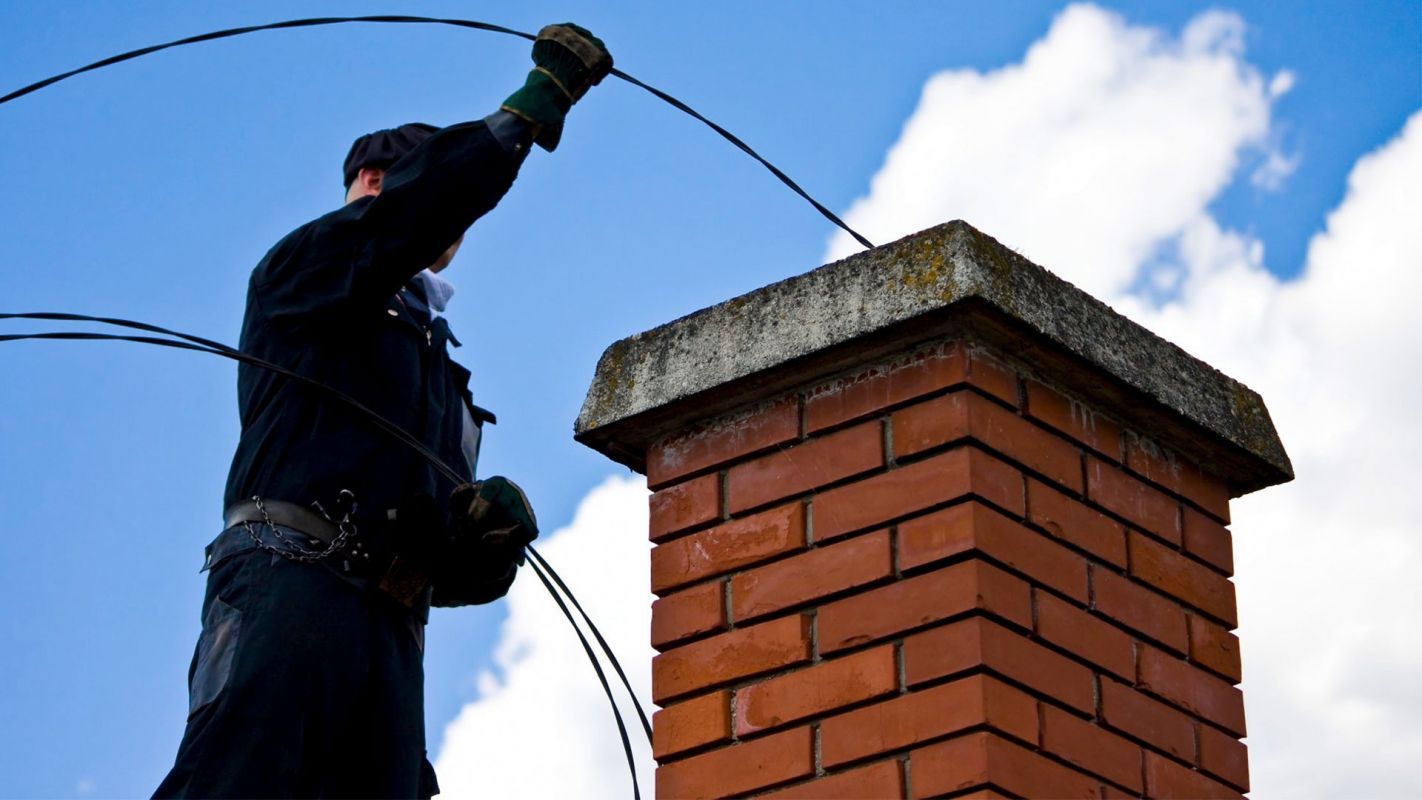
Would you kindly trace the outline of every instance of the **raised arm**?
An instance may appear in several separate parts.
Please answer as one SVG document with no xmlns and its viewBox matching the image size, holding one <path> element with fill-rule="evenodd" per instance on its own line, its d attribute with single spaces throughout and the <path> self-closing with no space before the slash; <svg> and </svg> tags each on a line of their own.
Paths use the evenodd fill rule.
<svg viewBox="0 0 1422 800">
<path fill-rule="evenodd" d="M 534 67 L 524 85 L 506 100 L 500 111 L 483 120 L 453 125 L 436 131 L 385 170 L 377 196 L 362 197 L 294 232 L 275 248 L 253 274 L 254 287 L 264 311 L 275 319 L 323 312 L 374 313 L 415 274 L 434 263 L 472 224 L 495 206 L 511 186 L 532 141 L 551 151 L 557 146 L 568 109 L 611 70 L 612 59 L 598 39 L 575 25 L 557 25 L 544 28 L 533 47 Z"/>
</svg>

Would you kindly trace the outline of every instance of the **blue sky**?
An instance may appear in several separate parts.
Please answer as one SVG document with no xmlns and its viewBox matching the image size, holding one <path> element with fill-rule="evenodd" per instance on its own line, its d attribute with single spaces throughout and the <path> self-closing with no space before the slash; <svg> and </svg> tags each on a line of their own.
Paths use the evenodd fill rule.
<svg viewBox="0 0 1422 800">
<path fill-rule="evenodd" d="M 525 42 L 474 31 L 387 26 L 348 26 L 263 34 L 176 50 L 86 75 L 0 108 L 3 310 L 68 310 L 143 319 L 235 343 L 248 270 L 284 232 L 340 203 L 339 161 L 355 134 L 415 119 L 444 125 L 489 113 L 529 67 Z M 0 605 L 0 797 L 134 796 L 149 793 L 172 760 L 186 711 L 184 679 L 198 627 L 201 546 L 217 533 L 223 482 L 236 434 L 233 366 L 215 358 L 113 344 L 20 343 L 0 351 Z M 832 227 L 755 164 L 698 124 L 632 87 L 609 80 L 575 110 L 558 153 L 534 153 L 506 201 L 473 229 L 448 275 L 460 287 L 448 314 L 465 346 L 454 354 L 475 371 L 475 398 L 501 418 L 487 437 L 482 467 L 521 481 L 549 531 L 568 524 L 579 501 L 618 468 L 572 441 L 570 429 L 600 350 L 616 339 L 822 263 Z M 168 3 L 0 4 L 0 91 L 127 49 L 222 27 L 336 13 L 398 13 L 475 17 L 525 30 L 572 18 L 607 40 L 621 68 L 676 95 L 738 134 L 839 212 L 866 194 L 932 75 L 946 69 L 987 72 L 1020 62 L 1062 11 L 1062 3 L 849 3 L 597 4 L 526 2 L 505 8 L 463 3 Z M 1394 138 L 1422 102 L 1422 6 L 1416 2 L 1292 3 L 1226 3 L 1245 23 L 1243 59 L 1266 78 L 1289 71 L 1294 85 L 1274 101 L 1265 147 L 1242 148 L 1230 180 L 1207 201 L 1213 220 L 1262 244 L 1264 268 L 1281 279 L 1297 276 L 1328 213 L 1342 202 L 1356 161 Z M 477 694 L 474 676 L 488 667 L 506 610 L 499 605 L 436 614 L 427 649 L 427 704 L 433 751 L 447 723 Z M 1111 3 L 1126 24 L 1173 36 L 1209 6 L 1190 3 Z M 1296 164 L 1276 189 L 1259 188 L 1248 178 L 1271 151 Z M 518 737 L 558 722 L 545 708 Z"/>
</svg>

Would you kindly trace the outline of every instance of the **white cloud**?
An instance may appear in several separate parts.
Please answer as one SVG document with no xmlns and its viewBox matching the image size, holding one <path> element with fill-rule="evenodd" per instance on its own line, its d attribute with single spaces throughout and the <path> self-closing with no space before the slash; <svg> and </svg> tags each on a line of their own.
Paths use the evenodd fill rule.
<svg viewBox="0 0 1422 800">
<path fill-rule="evenodd" d="M 1298 480 L 1236 502 L 1237 566 L 1254 784 L 1259 797 L 1422 796 L 1415 760 L 1422 747 L 1422 566 L 1422 495 L 1416 489 L 1422 428 L 1413 418 L 1422 389 L 1422 328 L 1415 311 L 1422 273 L 1422 112 L 1414 116 L 1397 139 L 1357 163 L 1345 199 L 1310 245 L 1303 274 L 1285 283 L 1267 272 L 1260 241 L 1219 225 L 1207 207 L 1253 154 L 1264 158 L 1251 177 L 1257 187 L 1276 188 L 1298 162 L 1271 147 L 1270 104 L 1293 86 L 1294 74 L 1280 71 L 1267 84 L 1244 58 L 1242 21 L 1231 13 L 1207 12 L 1190 23 L 1177 41 L 1088 5 L 1065 10 L 1021 62 L 989 73 L 955 70 L 934 76 L 866 196 L 855 204 L 846 221 L 881 242 L 954 217 L 964 218 L 1264 394 L 1295 464 Z M 828 255 L 836 258 L 854 249 L 845 236 L 834 237 Z"/>
<path fill-rule="evenodd" d="M 1281 188 L 1286 180 L 1298 168 L 1302 156 L 1297 153 L 1290 154 L 1285 153 L 1279 141 L 1279 137 L 1275 135 L 1270 146 L 1265 149 L 1264 158 L 1251 174 L 1250 181 L 1257 188 L 1267 191 L 1275 191 Z M 1277 100 L 1292 90 L 1296 80 L 1296 74 L 1289 70 L 1280 70 L 1271 78 L 1268 88 L 1268 96 L 1271 102 Z"/>
<path fill-rule="evenodd" d="M 1152 29 L 1131 27 L 1115 15 L 1089 5 L 1073 5 L 1059 15 L 1044 38 L 1030 47 L 1023 61 L 988 73 L 957 69 L 933 75 L 866 197 L 854 203 L 845 220 L 873 241 L 883 243 L 954 217 L 969 220 L 1039 262 L 1046 262 L 1088 291 L 1101 296 L 1124 289 L 1161 240 L 1179 233 L 1204 204 L 1229 182 L 1242 156 L 1268 148 L 1269 95 L 1262 75 L 1241 59 L 1244 24 L 1235 14 L 1208 11 L 1191 22 L 1178 41 Z M 840 233 L 831 242 L 828 257 L 837 259 L 859 248 Z"/>
<path fill-rule="evenodd" d="M 1422 796 L 1414 760 L 1422 748 L 1422 540 L 1422 493 L 1416 490 L 1422 429 L 1411 417 L 1421 388 L 1422 334 L 1413 307 L 1422 287 L 1422 113 L 1413 116 L 1397 139 L 1357 163 L 1345 198 L 1310 244 L 1304 272 L 1286 283 L 1267 272 L 1262 243 L 1211 218 L 1207 205 L 1258 156 L 1291 161 L 1271 150 L 1270 104 L 1293 85 L 1293 73 L 1279 72 L 1267 83 L 1245 59 L 1242 19 L 1224 12 L 1202 13 L 1177 37 L 1137 27 L 1088 4 L 1067 8 L 1020 62 L 988 73 L 960 70 L 934 75 L 867 194 L 846 218 L 880 243 L 956 216 L 964 218 L 1264 394 L 1296 466 L 1299 480 L 1235 502 L 1236 548 L 1254 791 L 1260 797 Z M 482 696 L 450 725 L 437 765 L 448 796 L 626 796 L 626 772 L 608 709 L 567 626 L 530 574 L 516 586 L 496 659 L 503 676 L 481 675 Z M 648 682 L 646 496 L 640 481 L 612 480 L 588 495 L 571 526 L 549 538 L 544 549 L 609 634 L 644 698 Z M 841 235 L 830 243 L 833 259 L 856 249 Z"/>
<path fill-rule="evenodd" d="M 1296 77 L 1295 73 L 1289 70 L 1281 70 L 1274 75 L 1269 84 L 1269 94 L 1271 99 L 1277 99 L 1281 97 L 1292 89 L 1296 81 Z"/>
<path fill-rule="evenodd" d="M 445 731 L 443 748 L 434 762 L 445 798 L 625 798 L 630 796 L 630 777 L 611 711 L 576 636 L 533 573 L 526 567 L 508 596 L 509 611 L 494 658 L 499 674 L 486 672 L 478 677 L 480 698 L 465 707 Z M 539 550 L 561 575 L 607 639 L 650 715 L 650 602 L 646 488 L 641 478 L 609 478 L 581 502 L 570 525 L 539 542 Z M 652 795 L 652 762 L 643 731 L 630 704 L 623 702 L 623 712 L 638 760 L 643 797 Z M 606 671 L 617 692 L 623 692 L 609 666 Z"/>
<path fill-rule="evenodd" d="M 1251 184 L 1260 189 L 1268 191 L 1275 191 L 1281 188 L 1287 178 L 1297 169 L 1300 159 L 1298 155 L 1288 155 L 1277 149 L 1272 149 L 1266 154 L 1264 159 L 1251 174 Z"/>
<path fill-rule="evenodd" d="M 1348 194 L 1310 244 L 1305 273 L 1283 283 L 1266 273 L 1244 238 L 1199 219 L 1193 238 L 1206 241 L 1182 250 L 1189 274 L 1180 298 L 1158 309 L 1132 300 L 1119 303 L 1129 314 L 1261 392 L 1292 456 L 1299 479 L 1235 502 L 1237 565 L 1253 768 L 1259 796 L 1312 797 L 1414 797 L 1422 794 L 1414 759 L 1422 752 L 1422 587 L 1415 576 L 1422 565 L 1422 497 L 1416 490 L 1422 430 L 1414 415 L 1422 385 L 1422 325 L 1417 320 L 1414 301 L 1422 287 L 1422 118 L 1419 111 L 1396 139 L 1359 161 L 1349 178 Z"/>
</svg>

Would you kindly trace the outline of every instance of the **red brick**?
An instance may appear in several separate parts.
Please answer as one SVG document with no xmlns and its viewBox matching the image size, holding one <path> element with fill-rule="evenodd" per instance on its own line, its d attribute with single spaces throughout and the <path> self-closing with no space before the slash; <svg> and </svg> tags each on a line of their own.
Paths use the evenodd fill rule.
<svg viewBox="0 0 1422 800">
<path fill-rule="evenodd" d="M 1129 681 L 1133 681 L 1135 673 L 1134 650 L 1131 638 L 1119 629 L 1039 589 L 1033 589 L 1033 595 L 1036 606 L 1035 629 L 1038 636 Z"/>
<path fill-rule="evenodd" d="M 893 453 L 896 458 L 902 458 L 967 437 L 977 440 L 1004 454 L 1013 460 L 1077 492 L 1082 491 L 1083 484 L 1080 452 L 1064 439 L 1054 435 L 975 393 L 961 391 L 913 405 L 894 413 L 891 419 Z"/>
<path fill-rule="evenodd" d="M 656 796 L 667 798 L 717 798 L 755 790 L 809 775 L 814 771 L 811 730 L 806 726 L 716 750 L 660 766 L 656 773 Z"/>
<path fill-rule="evenodd" d="M 718 519 L 720 515 L 720 475 L 710 474 L 662 489 L 652 494 L 649 500 L 650 522 L 649 526 L 652 541 L 659 541 L 675 533 Z"/>
<path fill-rule="evenodd" d="M 751 461 L 735 465 L 727 473 L 728 508 L 733 514 L 882 467 L 884 463 L 882 426 L 878 420 L 873 420 L 842 431 L 811 439 L 803 443 L 778 450 Z"/>
<path fill-rule="evenodd" d="M 1146 439 L 1134 435 L 1126 437 L 1126 465 L 1128 469 L 1194 503 L 1218 518 L 1227 521 L 1229 517 L 1229 490 L 1225 482 L 1205 472 L 1192 462 Z"/>
<path fill-rule="evenodd" d="M 1143 741 L 1157 748 L 1183 759 L 1192 760 L 1194 756 L 1194 722 L 1184 714 L 1125 686 L 1108 679 L 1101 679 L 1101 719 L 1106 725 Z"/>
<path fill-rule="evenodd" d="M 1233 575 L 1234 565 L 1232 546 L 1232 537 L 1230 531 L 1218 522 L 1186 505 L 1183 510 L 1183 543 L 1186 551 L 1212 565 L 1228 575 Z"/>
<path fill-rule="evenodd" d="M 1145 775 L 1147 796 L 1164 800 L 1221 800 L 1243 798 L 1239 793 L 1191 769 L 1151 752 L 1145 751 Z"/>
<path fill-rule="evenodd" d="M 981 618 L 972 618 L 909 637 L 903 641 L 903 657 L 906 682 L 911 687 L 936 678 L 976 668 L 983 667 L 1087 713 L 1093 713 L 1095 709 L 1092 673 L 1089 669 L 1047 649 L 1001 626 Z"/>
<path fill-rule="evenodd" d="M 806 398 L 806 430 L 811 433 L 856 419 L 949 387 L 970 386 L 1014 406 L 1018 405 L 1017 377 L 1013 371 L 980 351 L 968 349 L 957 343 L 947 343 L 914 354 L 904 359 L 881 365 L 815 389 Z"/>
<path fill-rule="evenodd" d="M 1087 457 L 1087 487 L 1090 500 L 1156 536 L 1178 545 L 1181 540 L 1178 501 L 1132 477 L 1123 471 L 1094 457 Z"/>
<path fill-rule="evenodd" d="M 726 522 L 712 528 L 656 546 L 651 553 L 652 591 L 659 594 L 669 589 L 784 554 L 805 549 L 805 516 L 803 503 L 795 501 L 754 515 Z"/>
<path fill-rule="evenodd" d="M 1120 427 L 1110 420 L 1097 414 L 1094 410 L 1042 384 L 1030 380 L 1025 383 L 1026 395 L 1025 410 L 1027 415 L 1062 432 L 1115 462 L 1122 461 L 1122 435 Z"/>
<path fill-rule="evenodd" d="M 877 366 L 846 379 L 842 379 L 812 391 L 805 399 L 806 431 L 811 433 L 865 416 L 923 395 L 966 382 L 967 376 L 967 355 L 960 345 L 947 344 L 917 353 L 898 362 Z"/>
<path fill-rule="evenodd" d="M 956 391 L 947 395 L 916 403 L 891 415 L 891 446 L 895 458 L 902 458 L 971 436 L 972 425 L 970 409 L 977 405 L 971 399 L 996 407 L 993 403 L 969 391 Z M 979 424 L 983 414 L 979 412 Z"/>
<path fill-rule="evenodd" d="M 935 796 L 968 789 L 990 783 L 1016 796 L 1035 798 L 1099 798 L 1099 781 L 989 733 L 976 733 L 912 751 L 909 755 L 914 797 Z"/>
<path fill-rule="evenodd" d="M 858 800 L 864 798 L 898 798 L 903 796 L 902 766 L 900 760 L 892 759 L 849 770 L 768 794 L 758 796 L 758 800 Z"/>
<path fill-rule="evenodd" d="M 1074 545 L 1120 568 L 1127 567 L 1127 552 L 1124 526 L 1090 507 L 1061 493 L 1034 479 L 1027 480 L 1028 519 L 1048 531 L 1052 536 Z"/>
<path fill-rule="evenodd" d="M 1220 679 L 1188 664 L 1179 658 L 1150 647 L 1142 647 L 1138 655 L 1139 686 L 1144 689 L 1175 704 L 1200 717 L 1218 725 L 1241 737 L 1246 735 L 1243 699 L 1239 689 Z"/>
<path fill-rule="evenodd" d="M 1198 732 L 1198 762 L 1201 769 L 1246 793 L 1249 789 L 1249 778 L 1247 746 L 1238 740 L 1207 725 L 1200 725 Z"/>
<path fill-rule="evenodd" d="M 1019 378 L 1014 370 L 979 347 L 966 346 L 968 359 L 966 383 L 985 392 L 1014 407 L 1020 407 Z"/>
<path fill-rule="evenodd" d="M 688 750 L 706 745 L 731 740 L 730 691 L 716 691 L 678 703 L 670 705 L 656 712 L 653 717 L 653 755 L 659 761 Z"/>
<path fill-rule="evenodd" d="M 820 727 L 821 762 L 827 768 L 877 754 L 896 750 L 973 727 L 986 724 L 1023 740 L 1036 741 L 1038 730 L 1036 703 L 1027 695 L 989 677 L 975 674 L 959 680 L 902 696 L 823 720 Z"/>
<path fill-rule="evenodd" d="M 968 502 L 899 524 L 897 542 L 900 570 L 907 570 L 967 552 L 976 550 L 1084 603 L 1087 599 L 1087 572 L 1085 559 L 982 504 Z"/>
<path fill-rule="evenodd" d="M 1142 796 L 1138 793 L 1129 793 L 1119 789 L 1109 784 L 1102 784 L 1102 796 L 1103 800 L 1131 800 Z"/>
<path fill-rule="evenodd" d="M 648 485 L 656 488 L 683 477 L 797 439 L 799 434 L 799 403 L 797 397 L 789 397 L 757 408 L 748 413 L 717 421 L 711 426 L 664 439 L 649 449 L 646 460 Z"/>
<path fill-rule="evenodd" d="M 1141 751 L 1140 747 L 1087 721 L 1044 703 L 1042 707 L 1042 748 L 1099 776 L 1139 793 L 1143 790 Z"/>
<path fill-rule="evenodd" d="M 884 525 L 892 520 L 972 494 L 998 505 L 1019 516 L 1026 512 L 1021 473 L 1005 463 L 975 448 L 963 447 L 818 494 L 814 501 L 814 525 L 816 541 L 823 541 L 862 529 Z"/>
<path fill-rule="evenodd" d="M 718 581 L 704 584 L 675 593 L 654 601 L 652 607 L 651 642 L 654 647 L 660 650 L 677 641 L 695 635 L 721 629 L 726 626 L 723 583 Z"/>
<path fill-rule="evenodd" d="M 891 576 L 892 569 L 888 530 L 883 530 L 828 546 L 816 548 L 794 557 L 738 574 L 731 579 L 731 595 L 733 616 L 738 623 Z"/>
<path fill-rule="evenodd" d="M 1026 583 L 997 568 L 979 561 L 969 561 L 903 580 L 822 606 L 817 616 L 819 650 L 823 654 L 869 642 L 975 610 L 985 610 L 1027 628 L 1031 623 L 1030 594 Z"/>
<path fill-rule="evenodd" d="M 808 619 L 800 615 L 792 615 L 752 626 L 734 630 L 681 646 L 655 656 L 652 664 L 653 700 L 660 705 L 665 700 L 729 681 L 808 661 L 810 657 Z"/>
<path fill-rule="evenodd" d="M 1189 615 L 1188 620 L 1189 642 L 1189 654 L 1192 661 L 1225 677 L 1235 684 L 1242 679 L 1241 661 L 1238 638 L 1234 634 L 1222 627 L 1195 615 Z"/>
<path fill-rule="evenodd" d="M 1184 610 L 1168 599 L 1138 584 L 1100 568 L 1091 571 L 1094 608 L 1100 613 L 1181 653 L 1187 652 L 1188 642 Z"/>
<path fill-rule="evenodd" d="M 1179 600 L 1231 625 L 1238 625 L 1234 585 L 1229 579 L 1149 538 L 1133 531 L 1129 534 L 1130 572 L 1132 576 Z"/>
<path fill-rule="evenodd" d="M 884 646 L 836 659 L 824 661 L 807 668 L 776 676 L 737 690 L 735 728 L 738 736 L 745 736 L 893 692 L 897 689 L 897 672 L 893 645 Z"/>
</svg>

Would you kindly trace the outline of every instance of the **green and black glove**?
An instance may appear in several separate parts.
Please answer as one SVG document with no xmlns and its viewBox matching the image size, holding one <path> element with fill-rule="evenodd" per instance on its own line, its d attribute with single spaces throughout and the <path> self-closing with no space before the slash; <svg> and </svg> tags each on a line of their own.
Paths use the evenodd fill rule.
<svg viewBox="0 0 1422 800">
<path fill-rule="evenodd" d="M 456 538 L 477 539 L 492 546 L 516 541 L 518 548 L 536 539 L 539 531 L 534 513 L 524 492 L 517 484 L 501 476 L 494 476 L 476 483 L 459 485 L 451 494 L 451 515 Z"/>
<path fill-rule="evenodd" d="M 532 48 L 532 58 L 536 66 L 529 74 L 524 86 L 508 97 L 500 107 L 540 127 L 534 141 L 550 153 L 559 144 L 566 115 L 576 101 L 582 98 L 590 87 L 598 84 L 612 69 L 613 59 L 602 41 L 585 29 L 571 23 L 545 26 L 539 33 Z"/>
<path fill-rule="evenodd" d="M 495 476 L 476 483 L 459 485 L 450 496 L 451 537 L 445 562 L 437 572 L 434 582 L 433 604 L 437 606 L 458 606 L 490 602 L 506 593 L 512 583 L 517 567 L 525 563 L 524 548 L 538 536 L 536 516 L 522 489 L 506 478 Z"/>
</svg>

